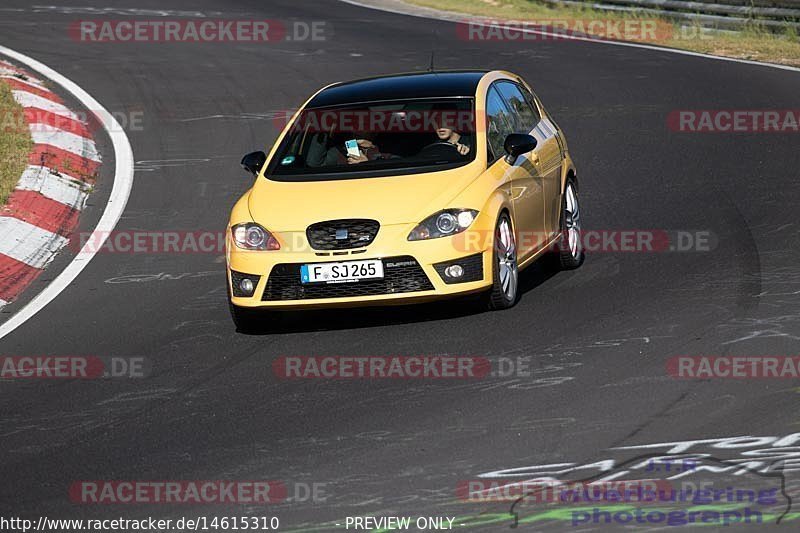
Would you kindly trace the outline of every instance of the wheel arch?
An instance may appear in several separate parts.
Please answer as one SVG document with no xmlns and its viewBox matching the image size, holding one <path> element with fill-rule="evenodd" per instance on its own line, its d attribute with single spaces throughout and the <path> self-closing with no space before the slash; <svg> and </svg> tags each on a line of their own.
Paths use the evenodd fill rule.
<svg viewBox="0 0 800 533">
<path fill-rule="evenodd" d="M 564 180 L 562 184 L 562 195 L 566 191 L 566 187 L 569 182 L 573 183 L 575 187 L 576 192 L 580 192 L 580 187 L 576 171 L 574 167 L 570 166 L 565 174 Z"/>
</svg>

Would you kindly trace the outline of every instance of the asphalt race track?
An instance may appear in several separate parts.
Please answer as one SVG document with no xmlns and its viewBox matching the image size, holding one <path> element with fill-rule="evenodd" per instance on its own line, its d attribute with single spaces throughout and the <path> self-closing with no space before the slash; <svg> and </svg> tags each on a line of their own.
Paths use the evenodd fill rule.
<svg viewBox="0 0 800 533">
<path fill-rule="evenodd" d="M 288 313 L 260 335 L 236 334 L 228 314 L 222 254 L 98 254 L 78 278 L 48 306 L 0 341 L 0 354 L 144 357 L 152 369 L 146 378 L 81 381 L 5 380 L 0 384 L 0 508 L 4 516 L 79 518 L 278 515 L 282 530 L 333 531 L 349 516 L 458 516 L 462 530 L 503 530 L 513 524 L 509 503 L 460 501 L 457 484 L 497 470 L 558 463 L 586 464 L 614 457 L 621 461 L 646 452 L 667 452 L 669 446 L 621 451 L 617 447 L 729 437 L 761 437 L 750 446 L 699 444 L 692 448 L 725 460 L 799 431 L 796 380 L 676 380 L 666 372 L 666 360 L 676 355 L 798 355 L 800 344 L 800 225 L 800 146 L 797 133 L 675 133 L 666 127 L 667 114 L 678 109 L 797 109 L 800 81 L 798 72 L 655 51 L 575 41 L 470 42 L 459 39 L 452 23 L 382 12 L 335 1 L 140 1 L 114 7 L 202 12 L 210 17 L 325 22 L 326 40 L 270 43 L 84 43 L 70 38 L 68 27 L 74 20 L 103 18 L 90 10 L 109 4 L 84 0 L 38 9 L 21 0 L 5 0 L 0 8 L 0 44 L 35 58 L 75 81 L 111 111 L 141 111 L 143 127 L 127 131 L 137 163 L 133 190 L 117 231 L 217 231 L 225 227 L 230 208 L 252 181 L 238 164 L 243 153 L 269 147 L 279 133 L 272 114 L 297 107 L 316 89 L 331 82 L 393 72 L 426 70 L 434 48 L 437 68 L 507 69 L 525 77 L 566 132 L 579 173 L 585 228 L 709 232 L 715 245 L 710 250 L 654 253 L 594 252 L 579 270 L 559 273 L 540 263 L 524 272 L 522 301 L 509 311 L 489 313 L 462 301 L 394 308 Z M 280 381 L 273 376 L 272 361 L 281 355 L 417 355 L 422 354 L 474 355 L 492 359 L 527 357 L 531 375 L 478 380 Z M 326 498 L 300 498 L 274 505 L 80 505 L 70 501 L 67 488 L 77 480 L 219 480 L 266 479 L 323 486 Z M 90 229 L 99 217 L 113 179 L 110 143 L 100 136 L 107 164 L 81 226 Z M 622 525 L 572 525 L 570 519 L 546 518 L 519 525 L 525 530 L 612 530 Z M 24 300 L 3 309 L 2 322 L 20 308 Z M 56 271 L 70 259 L 64 256 L 51 267 Z M 530 505 L 518 517 L 537 516 Z M 132 15 L 105 14 L 116 21 Z"/>
</svg>

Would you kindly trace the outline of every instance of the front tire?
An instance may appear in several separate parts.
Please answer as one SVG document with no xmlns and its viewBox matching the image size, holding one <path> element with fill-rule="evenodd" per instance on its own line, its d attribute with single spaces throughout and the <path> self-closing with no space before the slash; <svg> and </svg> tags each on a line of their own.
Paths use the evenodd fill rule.
<svg viewBox="0 0 800 533">
<path fill-rule="evenodd" d="M 519 272 L 517 261 L 517 252 L 516 241 L 511 220 L 507 213 L 502 213 L 498 219 L 495 230 L 495 236 L 493 248 L 493 284 L 487 296 L 487 307 L 491 310 L 506 309 L 512 307 L 518 302 Z"/>
<path fill-rule="evenodd" d="M 237 332 L 244 333 L 251 333 L 257 328 L 258 322 L 256 319 L 256 311 L 236 306 L 229 300 L 229 310 Z"/>
<path fill-rule="evenodd" d="M 567 182 L 562 200 L 562 207 L 560 227 L 560 239 L 557 246 L 557 254 L 560 267 L 565 270 L 575 269 L 581 266 L 585 259 L 585 250 L 583 246 L 583 238 L 581 222 L 581 212 L 576 187 L 572 180 Z"/>
</svg>

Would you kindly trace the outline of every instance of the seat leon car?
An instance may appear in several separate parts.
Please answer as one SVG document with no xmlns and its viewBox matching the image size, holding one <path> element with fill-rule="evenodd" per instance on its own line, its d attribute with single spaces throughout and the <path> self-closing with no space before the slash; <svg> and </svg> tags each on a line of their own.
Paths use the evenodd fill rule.
<svg viewBox="0 0 800 533">
<path fill-rule="evenodd" d="M 518 272 L 544 254 L 553 254 L 564 268 L 577 268 L 583 261 L 577 174 L 563 133 L 523 78 L 505 71 L 445 71 L 393 75 L 333 84 L 318 91 L 289 119 L 269 153 L 255 152 L 245 156 L 241 165 L 256 176 L 254 183 L 232 208 L 226 239 L 227 278 L 231 313 L 238 329 L 247 329 L 263 318 L 263 310 L 290 308 L 411 303 L 478 292 L 491 310 L 513 307 L 519 296 Z"/>
</svg>

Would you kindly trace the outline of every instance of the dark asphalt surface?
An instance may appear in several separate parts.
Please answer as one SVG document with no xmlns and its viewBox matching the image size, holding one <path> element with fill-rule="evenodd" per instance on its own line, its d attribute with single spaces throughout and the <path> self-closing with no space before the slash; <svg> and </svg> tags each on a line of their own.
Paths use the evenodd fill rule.
<svg viewBox="0 0 800 533">
<path fill-rule="evenodd" d="M 651 51 L 578 42 L 463 42 L 450 23 L 383 13 L 332 1 L 139 1 L 136 9 L 198 10 L 212 17 L 326 21 L 324 42 L 191 44 L 185 43 L 90 44 L 71 41 L 66 27 L 77 18 L 104 18 L 83 10 L 35 9 L 20 0 L 5 0 L 0 11 L 0 43 L 34 57 L 81 85 L 110 111 L 143 111 L 143 131 L 128 131 L 137 164 L 134 187 L 118 230 L 216 230 L 224 228 L 230 208 L 251 182 L 237 164 L 243 153 L 270 146 L 278 133 L 268 113 L 298 107 L 315 89 L 338 80 L 427 68 L 433 46 L 438 68 L 501 68 L 519 73 L 532 85 L 566 133 L 580 176 L 585 228 L 711 231 L 719 244 L 713 251 L 677 253 L 594 253 L 580 270 L 556 273 L 538 264 L 524 274 L 525 293 L 517 306 L 507 312 L 483 313 L 461 302 L 402 308 L 291 313 L 264 335 L 237 335 L 227 314 L 222 256 L 206 254 L 99 254 L 70 287 L 33 318 L 0 341 L 0 353 L 147 357 L 154 368 L 149 378 L 59 382 L 5 381 L 0 383 L 1 505 L 3 516 L 89 517 L 276 514 L 285 528 L 336 529 L 331 523 L 355 515 L 442 515 L 464 517 L 508 512 L 508 504 L 481 505 L 457 501 L 455 485 L 489 471 L 534 465 L 633 457 L 613 447 L 719 437 L 788 435 L 798 430 L 796 382 L 771 380 L 677 381 L 666 375 L 665 360 L 678 354 L 793 355 L 800 345 L 800 233 L 795 206 L 800 205 L 798 134 L 677 134 L 666 129 L 666 114 L 675 109 L 796 109 L 800 73 Z M 281 355 L 390 355 L 443 354 L 533 358 L 533 376 L 462 382 L 280 382 L 273 376 L 270 363 Z M 328 499 L 271 506 L 89 506 L 70 503 L 66 489 L 74 480 L 278 479 L 293 483 L 324 483 Z M 113 155 L 106 150 L 106 174 L 83 222 L 88 228 L 99 215 Z M 160 274 L 180 278 L 109 284 L 121 276 Z M 567 520 L 546 520 L 526 528 L 574 529 Z M 510 517 L 470 529 L 505 529 Z M 96 0 L 81 0 L 73 6 L 106 6 Z M 104 17 L 118 21 L 132 15 L 110 14 Z"/>
</svg>

